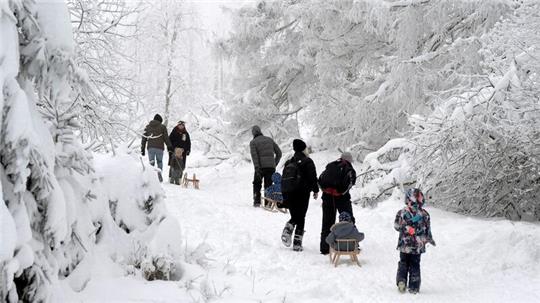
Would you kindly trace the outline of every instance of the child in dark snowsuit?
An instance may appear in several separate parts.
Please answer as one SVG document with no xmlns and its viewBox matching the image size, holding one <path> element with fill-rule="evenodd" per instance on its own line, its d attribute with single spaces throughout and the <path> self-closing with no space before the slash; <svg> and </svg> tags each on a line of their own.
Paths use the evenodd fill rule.
<svg viewBox="0 0 540 303">
<path fill-rule="evenodd" d="M 174 153 L 171 154 L 172 159 L 170 161 L 170 183 L 180 185 L 180 181 L 181 181 L 184 168 L 184 164 L 183 157 L 184 150 L 181 148 L 175 148 Z"/>
<path fill-rule="evenodd" d="M 283 198 L 281 190 L 281 182 L 282 176 L 278 172 L 274 172 L 272 175 L 272 180 L 273 184 L 269 187 L 265 189 L 265 197 L 266 197 L 273 200 L 278 202 L 278 206 L 279 205 L 283 202 Z"/>
<path fill-rule="evenodd" d="M 355 239 L 359 242 L 364 239 L 364 234 L 358 231 L 356 227 L 352 222 L 352 216 L 348 212 L 344 211 L 339 215 L 339 223 L 334 224 L 330 229 L 331 231 L 329 235 L 325 239 L 326 243 L 334 249 L 340 251 L 352 251 L 358 247 L 337 247 L 338 243 L 336 240 L 345 239 Z"/>
<path fill-rule="evenodd" d="M 406 192 L 405 199 L 406 207 L 397 212 L 394 224 L 395 230 L 399 232 L 399 236 L 397 248 L 400 252 L 400 259 L 398 266 L 396 281 L 399 291 L 403 293 L 408 285 L 409 292 L 415 294 L 419 291 L 421 282 L 420 267 L 420 255 L 425 252 L 426 243 L 429 243 L 435 246 L 436 245 L 431 233 L 430 224 L 430 217 L 428 212 L 422 208 L 424 201 L 423 193 L 418 189 L 410 189 Z"/>
</svg>

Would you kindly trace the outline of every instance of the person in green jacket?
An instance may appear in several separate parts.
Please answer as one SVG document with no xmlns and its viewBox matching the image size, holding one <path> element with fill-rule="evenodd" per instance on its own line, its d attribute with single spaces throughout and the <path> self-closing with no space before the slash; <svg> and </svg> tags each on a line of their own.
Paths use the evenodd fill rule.
<svg viewBox="0 0 540 303">
<path fill-rule="evenodd" d="M 141 143 L 141 153 L 144 157 L 147 150 L 148 152 L 148 157 L 151 164 L 153 167 L 157 162 L 157 166 L 160 170 L 158 174 L 159 181 L 162 182 L 163 180 L 161 172 L 163 168 L 163 158 L 164 146 L 166 145 L 169 151 L 171 148 L 171 144 L 166 127 L 162 124 L 163 120 L 159 114 L 156 114 L 154 117 L 145 128 Z"/>
</svg>

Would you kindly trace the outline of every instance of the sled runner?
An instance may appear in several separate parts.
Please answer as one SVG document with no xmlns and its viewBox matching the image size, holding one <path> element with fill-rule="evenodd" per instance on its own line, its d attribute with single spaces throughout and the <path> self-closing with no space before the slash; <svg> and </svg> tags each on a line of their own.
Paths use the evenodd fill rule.
<svg viewBox="0 0 540 303">
<path fill-rule="evenodd" d="M 278 207 L 278 203 L 279 204 L 283 202 L 277 201 L 267 197 L 263 197 L 264 201 L 263 205 L 263 209 L 273 212 L 277 212 L 278 211 L 285 213 L 287 213 L 287 209 Z"/>
<path fill-rule="evenodd" d="M 355 262 L 358 266 L 362 266 L 359 262 L 358 257 L 360 250 L 358 247 L 358 241 L 355 239 L 336 239 L 336 243 L 335 247 L 330 247 L 329 255 L 331 264 L 332 263 L 336 268 L 338 264 L 341 256 L 346 255 L 350 257 L 351 261 Z"/>
<path fill-rule="evenodd" d="M 196 178 L 196 176 L 194 173 L 192 179 L 188 178 L 187 173 L 185 173 L 182 182 L 182 184 L 184 188 L 188 188 L 190 182 L 191 183 L 195 189 L 199 189 L 200 180 Z"/>
</svg>

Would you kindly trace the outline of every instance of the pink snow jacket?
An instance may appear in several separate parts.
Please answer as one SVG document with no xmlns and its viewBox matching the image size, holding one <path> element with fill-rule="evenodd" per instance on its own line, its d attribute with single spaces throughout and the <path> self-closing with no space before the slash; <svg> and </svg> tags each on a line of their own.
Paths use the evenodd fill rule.
<svg viewBox="0 0 540 303">
<path fill-rule="evenodd" d="M 397 249 L 404 253 L 415 254 L 420 254 L 425 252 L 426 243 L 429 243 L 435 246 L 436 245 L 431 233 L 430 224 L 430 215 L 426 210 L 420 207 L 416 209 L 407 206 L 399 211 L 396 215 L 394 226 L 395 230 L 399 232 L 399 235 Z"/>
</svg>

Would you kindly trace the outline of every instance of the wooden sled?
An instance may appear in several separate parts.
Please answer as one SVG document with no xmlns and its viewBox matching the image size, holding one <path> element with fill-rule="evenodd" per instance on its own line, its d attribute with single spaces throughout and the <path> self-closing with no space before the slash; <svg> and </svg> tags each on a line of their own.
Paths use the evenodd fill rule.
<svg viewBox="0 0 540 303">
<path fill-rule="evenodd" d="M 191 183 L 195 189 L 199 189 L 200 180 L 196 178 L 196 176 L 194 173 L 192 178 L 191 179 L 187 177 L 187 173 L 185 173 L 183 177 L 183 179 L 181 183 L 184 188 L 188 188 L 189 184 Z"/>
<path fill-rule="evenodd" d="M 358 247 L 358 241 L 355 239 L 336 239 L 336 247 L 347 248 L 343 250 L 337 250 L 330 246 L 329 257 L 330 257 L 330 261 L 336 268 L 340 260 L 340 257 L 348 255 L 353 263 L 354 262 L 359 266 L 361 266 L 360 261 L 359 263 L 358 257 L 360 250 Z"/>
<path fill-rule="evenodd" d="M 263 197 L 264 201 L 262 208 L 269 211 L 274 212 L 278 212 L 287 213 L 287 209 L 285 208 L 279 208 L 278 205 L 278 201 L 271 199 L 272 198 Z"/>
</svg>

